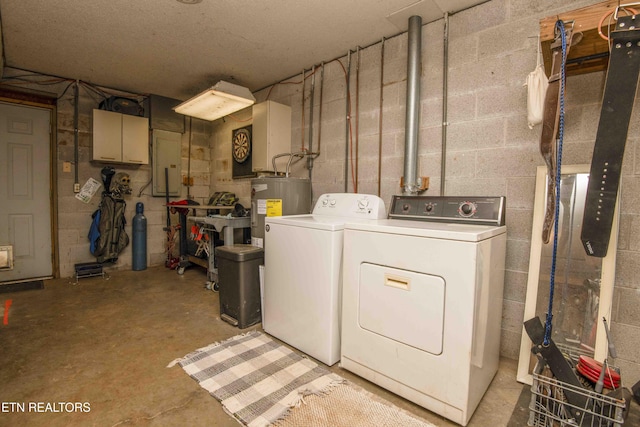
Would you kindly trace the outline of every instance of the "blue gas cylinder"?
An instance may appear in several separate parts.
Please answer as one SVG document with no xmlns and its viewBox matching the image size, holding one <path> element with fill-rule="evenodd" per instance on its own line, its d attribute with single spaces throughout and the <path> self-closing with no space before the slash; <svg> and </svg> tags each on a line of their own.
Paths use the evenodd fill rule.
<svg viewBox="0 0 640 427">
<path fill-rule="evenodd" d="M 133 219 L 132 228 L 132 232 L 133 236 L 132 241 L 132 270 L 135 271 L 145 270 L 147 267 L 147 222 L 146 218 L 143 214 L 144 206 L 142 202 L 138 202 L 136 205 L 136 214 Z"/>
</svg>

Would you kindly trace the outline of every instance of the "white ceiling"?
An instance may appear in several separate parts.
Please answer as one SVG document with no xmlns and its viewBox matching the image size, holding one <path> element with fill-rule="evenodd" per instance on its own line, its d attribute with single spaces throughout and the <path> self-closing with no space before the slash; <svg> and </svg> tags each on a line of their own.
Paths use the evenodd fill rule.
<svg viewBox="0 0 640 427">
<path fill-rule="evenodd" d="M 204 0 L 196 4 L 183 4 L 177 0 L 0 0 L 0 14 L 5 65 L 49 75 L 81 80 L 106 87 L 139 93 L 150 93 L 182 100 L 189 98 L 222 79 L 246 86 L 254 91 L 300 73 L 314 65 L 346 55 L 349 49 L 366 46 L 407 30 L 409 16 L 420 15 L 425 23 L 441 19 L 446 11 L 452 13 L 482 3 L 487 0 L 329 0 Z M 190 3 L 198 0 L 183 0 Z"/>
</svg>

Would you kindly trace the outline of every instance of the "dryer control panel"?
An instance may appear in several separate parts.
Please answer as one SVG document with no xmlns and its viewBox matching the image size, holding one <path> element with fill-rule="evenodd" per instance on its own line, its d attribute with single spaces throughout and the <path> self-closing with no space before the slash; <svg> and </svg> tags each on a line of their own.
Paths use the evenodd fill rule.
<svg viewBox="0 0 640 427">
<path fill-rule="evenodd" d="M 449 222 L 453 223 L 460 222 L 500 226 L 505 225 L 505 196 L 494 197 L 422 196 L 414 196 L 398 195 L 393 196 L 389 212 L 388 218 L 428 221 Z"/>
</svg>

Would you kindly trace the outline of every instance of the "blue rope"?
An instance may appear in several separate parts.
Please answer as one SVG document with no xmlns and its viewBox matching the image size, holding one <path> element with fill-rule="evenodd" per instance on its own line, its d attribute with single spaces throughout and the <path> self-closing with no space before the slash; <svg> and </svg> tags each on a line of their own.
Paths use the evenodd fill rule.
<svg viewBox="0 0 640 427">
<path fill-rule="evenodd" d="M 564 98 L 566 75 L 566 54 L 567 48 L 566 35 L 563 21 L 557 20 L 554 28 L 559 31 L 561 38 L 562 50 L 561 78 L 559 103 L 560 105 L 559 122 L 557 144 L 557 159 L 555 183 L 556 198 L 555 209 L 554 231 L 552 260 L 550 278 L 550 284 L 548 308 L 545 325 L 545 331 L 543 345 L 548 346 L 550 341 L 552 325 L 552 315 L 555 281 L 555 275 L 557 254 L 559 221 L 560 197 L 561 168 L 564 125 Z"/>
</svg>

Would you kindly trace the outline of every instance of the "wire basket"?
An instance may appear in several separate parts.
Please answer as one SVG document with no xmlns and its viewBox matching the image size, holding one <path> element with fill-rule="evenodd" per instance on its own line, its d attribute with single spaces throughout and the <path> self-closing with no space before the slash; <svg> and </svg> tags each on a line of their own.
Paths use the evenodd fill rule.
<svg viewBox="0 0 640 427">
<path fill-rule="evenodd" d="M 539 427 L 567 427 L 571 426 L 592 427 L 620 427 L 624 424 L 623 414 L 626 403 L 624 399 L 616 399 L 600 393 L 595 392 L 586 388 L 578 387 L 540 374 L 544 366 L 538 361 L 533 373 L 533 381 L 531 389 L 530 413 L 528 422 L 528 426 Z M 575 393 L 586 397 L 586 407 L 582 408 L 568 403 L 564 392 Z"/>
</svg>

